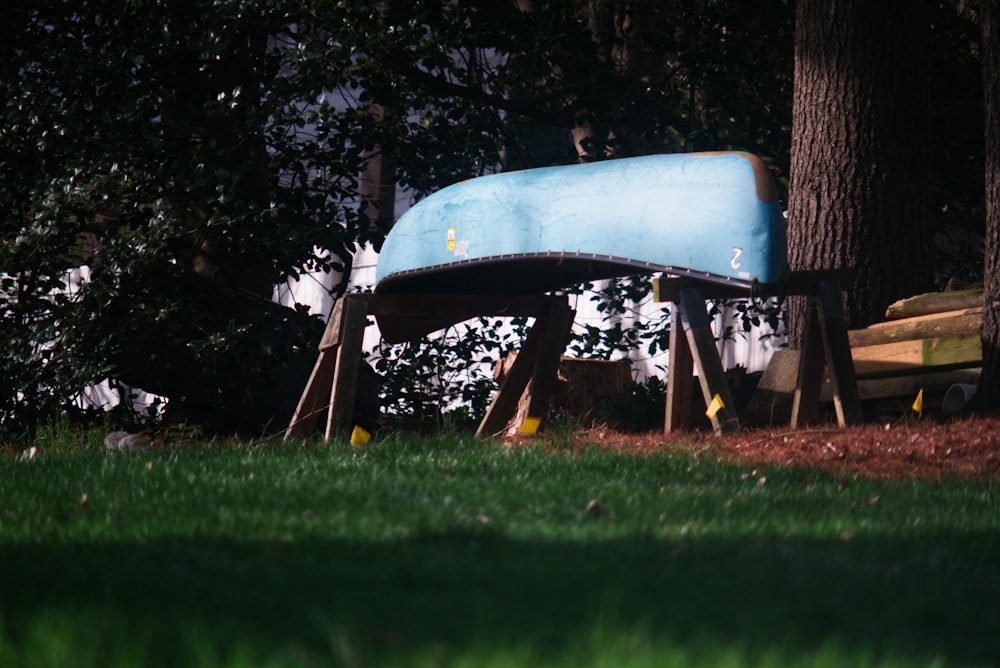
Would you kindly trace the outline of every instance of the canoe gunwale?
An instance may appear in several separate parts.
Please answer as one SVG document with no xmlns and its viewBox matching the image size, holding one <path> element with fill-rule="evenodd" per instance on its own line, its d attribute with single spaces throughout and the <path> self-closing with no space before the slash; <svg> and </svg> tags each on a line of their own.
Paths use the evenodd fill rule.
<svg viewBox="0 0 1000 668">
<path fill-rule="evenodd" d="M 556 278 L 539 284 L 539 288 L 525 292 L 540 293 L 556 290 L 591 281 L 634 275 L 659 273 L 696 280 L 701 283 L 719 286 L 729 286 L 737 290 L 749 292 L 756 282 L 752 279 L 740 279 L 698 270 L 603 254 L 560 251 L 544 252 L 516 253 L 461 259 L 449 262 L 395 272 L 382 278 L 375 288 L 375 293 L 425 292 L 424 284 L 443 281 L 450 275 L 459 276 L 461 272 L 481 268 L 509 266 L 515 263 L 555 264 L 557 268 L 566 263 L 595 263 L 599 269 L 572 275 L 572 280 L 560 280 Z M 476 290 L 474 285 L 455 281 L 461 286 L 450 291 L 487 294 L 495 291 L 509 292 L 509 288 L 500 281 L 495 290 L 484 286 Z"/>
</svg>

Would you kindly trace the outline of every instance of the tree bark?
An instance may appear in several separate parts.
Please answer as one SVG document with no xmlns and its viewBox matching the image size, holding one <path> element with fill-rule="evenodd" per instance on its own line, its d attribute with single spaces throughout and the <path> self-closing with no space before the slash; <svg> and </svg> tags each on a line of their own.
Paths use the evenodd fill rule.
<svg viewBox="0 0 1000 668">
<path fill-rule="evenodd" d="M 846 312 L 850 328 L 859 328 L 881 319 L 887 305 L 900 298 L 932 288 L 934 251 L 928 192 L 929 130 L 927 63 L 928 3 L 924 0 L 798 0 L 796 7 L 795 60 L 789 213 L 789 264 L 793 270 L 844 267 L 854 268 L 856 280 L 848 292 Z M 790 299 L 790 335 L 793 346 L 800 342 L 804 323 L 804 302 Z"/>
<path fill-rule="evenodd" d="M 985 201 L 986 223 L 984 267 L 984 305 L 980 332 L 982 348 L 982 370 L 976 400 L 979 409 L 984 412 L 1000 411 L 1000 9 L 996 0 L 986 0 L 981 9 L 982 45 L 982 63 L 985 127 Z"/>
<path fill-rule="evenodd" d="M 164 99 L 162 115 L 164 128 L 175 151 L 205 164 L 205 170 L 230 172 L 235 185 L 230 195 L 247 204 L 253 203 L 260 212 L 268 209 L 269 160 L 263 120 L 254 118 L 255 104 L 235 104 L 229 113 L 207 113 L 208 105 L 221 93 L 243 90 L 248 97 L 260 88 L 261 59 L 268 49 L 268 35 L 259 27 L 230 36 L 231 53 L 207 66 L 200 61 L 196 51 L 180 51 L 174 65 L 174 74 L 160 93 Z M 276 281 L 270 258 L 234 252 L 223 239 L 219 228 L 206 225 L 213 212 L 221 208 L 214 202 L 220 194 L 215 188 L 221 181 L 206 184 L 187 183 L 181 189 L 185 201 L 171 201 L 176 213 L 192 233 L 189 254 L 192 269 L 200 274 L 249 291 L 264 298 L 270 298 Z M 196 43 L 205 38 L 204 28 L 192 18 L 179 27 L 184 39 Z"/>
<path fill-rule="evenodd" d="M 387 145 L 380 145 L 362 154 L 363 168 L 359 178 L 359 193 L 361 201 L 359 211 L 362 216 L 361 224 L 369 226 L 367 230 L 362 232 L 362 239 L 369 236 L 380 239 L 387 233 L 395 221 L 396 174 L 390 149 Z M 377 121 L 382 121 L 386 110 L 380 105 L 374 105 L 369 111 Z"/>
</svg>

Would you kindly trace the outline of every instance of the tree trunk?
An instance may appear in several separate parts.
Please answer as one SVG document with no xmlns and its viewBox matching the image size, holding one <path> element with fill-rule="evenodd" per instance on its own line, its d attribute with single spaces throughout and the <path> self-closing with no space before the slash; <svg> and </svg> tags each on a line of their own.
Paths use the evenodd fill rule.
<svg viewBox="0 0 1000 668">
<path fill-rule="evenodd" d="M 618 7 L 613 0 L 588 0 L 588 25 L 601 61 L 611 64 L 613 69 L 619 73 L 629 70 L 628 57 L 622 47 L 622 24 L 625 19 L 623 7 Z M 583 107 L 574 113 L 574 124 L 570 136 L 579 162 L 583 163 L 617 157 L 614 132 L 603 124 L 590 109 Z"/>
<path fill-rule="evenodd" d="M 224 113 L 218 109 L 210 110 L 213 102 L 220 94 L 241 91 L 248 97 L 259 89 L 263 70 L 262 59 L 268 48 L 268 36 L 261 26 L 255 26 L 228 36 L 231 50 L 227 57 L 215 59 L 209 66 L 200 60 L 196 50 L 177 50 L 172 77 L 164 79 L 162 116 L 163 130 L 176 153 L 205 165 L 205 171 L 231 174 L 233 188 L 225 196 L 235 198 L 246 211 L 253 205 L 259 212 L 268 210 L 269 159 L 263 119 L 255 118 L 256 104 L 237 104 Z M 214 176 L 203 183 L 185 183 L 179 189 L 182 201 L 169 197 L 170 205 L 191 234 L 180 236 L 192 244 L 185 251 L 197 273 L 269 299 L 276 281 L 270 258 L 243 252 L 235 252 L 226 241 L 219 225 L 205 225 L 213 214 L 231 215 L 233 211 L 217 204 L 221 180 Z M 207 29 L 191 17 L 177 25 L 182 42 L 198 43 L 206 38 Z"/>
<path fill-rule="evenodd" d="M 986 0 L 981 8 L 982 36 L 982 64 L 985 118 L 985 200 L 986 222 L 984 272 L 984 306 L 980 333 L 982 344 L 982 369 L 976 401 L 981 411 L 996 412 L 1000 407 L 1000 8 L 995 0 Z"/>
<path fill-rule="evenodd" d="M 856 279 L 848 294 L 846 309 L 850 328 L 859 328 L 881 319 L 886 306 L 899 298 L 929 290 L 932 286 L 934 249 L 928 195 L 929 129 L 927 67 L 928 6 L 924 0 L 798 0 L 796 7 L 795 62 L 789 215 L 789 264 L 794 270 L 853 267 Z M 794 346 L 802 339 L 804 303 L 795 299 L 790 305 L 790 337 Z"/>
<path fill-rule="evenodd" d="M 361 233 L 362 238 L 372 237 L 380 240 L 389 230 L 395 221 L 396 174 L 389 147 L 380 144 L 362 155 L 363 167 L 359 180 L 359 192 L 361 200 L 359 211 L 362 216 L 361 224 L 369 228 Z M 377 121 L 382 122 L 386 110 L 380 105 L 373 105 L 369 111 Z"/>
</svg>

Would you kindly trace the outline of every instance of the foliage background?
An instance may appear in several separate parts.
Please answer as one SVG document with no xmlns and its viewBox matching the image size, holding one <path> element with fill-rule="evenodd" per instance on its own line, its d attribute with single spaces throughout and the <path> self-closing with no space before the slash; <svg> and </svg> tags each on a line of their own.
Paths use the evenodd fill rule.
<svg viewBox="0 0 1000 668">
<path fill-rule="evenodd" d="M 271 333 L 316 331 L 307 315 L 271 309 L 253 317 L 224 290 L 192 288 L 191 273 L 268 298 L 274 282 L 322 268 L 349 273 L 355 243 L 379 243 L 389 222 L 365 209 L 359 179 L 367 160 L 386 160 L 400 186 L 420 197 L 455 181 L 493 171 L 648 153 L 736 148 L 761 154 L 781 185 L 787 183 L 794 3 L 687 0 L 669 3 L 408 0 L 373 2 L 269 0 L 200 0 L 137 2 L 126 0 L 16 1 L 7 8 L 0 32 L 0 252 L 2 279 L 0 430 L 5 438 L 21 435 L 62 411 L 86 418 L 76 398 L 90 383 L 160 370 L 204 387 L 186 406 L 222 401 L 250 375 L 272 386 L 283 383 L 279 370 L 308 342 Z M 942 280 L 952 275 L 976 281 L 981 221 L 981 112 L 976 15 L 961 2 L 935 2 L 931 94 L 934 107 L 935 203 L 942 240 Z M 573 345 L 581 352 L 608 354 L 642 336 L 642 332 L 588 332 Z M 488 357 L 508 343 L 470 341 Z M 643 290 L 641 278 L 610 299 L 621 307 L 630 290 Z M 167 348 L 136 351 L 136 341 L 171 342 Z M 414 346 L 413 369 L 427 352 Z M 430 372 L 411 375 L 417 389 Z M 245 406 L 219 404 L 226 415 Z M 483 387 L 458 389 L 481 397 Z M 181 419 L 208 419 L 188 411 Z"/>
</svg>

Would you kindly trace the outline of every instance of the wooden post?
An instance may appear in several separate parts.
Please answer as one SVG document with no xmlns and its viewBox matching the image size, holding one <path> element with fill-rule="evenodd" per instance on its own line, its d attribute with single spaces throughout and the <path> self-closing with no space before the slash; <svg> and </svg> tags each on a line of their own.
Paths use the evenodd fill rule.
<svg viewBox="0 0 1000 668">
<path fill-rule="evenodd" d="M 830 378 L 834 404 L 839 427 L 860 423 L 863 417 L 857 381 L 848 336 L 839 281 L 820 281 L 817 285 L 815 294 L 809 296 L 807 307 L 805 337 L 800 355 L 798 376 L 793 399 L 791 422 L 792 428 L 799 428 L 816 418 L 820 399 L 824 361 Z"/>
<path fill-rule="evenodd" d="M 801 428 L 817 417 L 823 376 L 824 362 L 822 336 L 817 318 L 815 298 L 811 297 L 807 301 L 804 337 L 800 353 L 796 384 L 793 397 L 790 425 L 793 429 Z"/>
<path fill-rule="evenodd" d="M 679 306 L 675 302 L 671 316 L 671 329 L 669 335 L 668 368 L 666 395 L 665 422 L 664 429 L 666 434 L 690 428 L 692 411 L 693 385 L 693 361 L 690 347 L 682 325 Z"/>
<path fill-rule="evenodd" d="M 546 302 L 538 314 L 514 362 L 489 407 L 476 432 L 478 437 L 491 437 L 501 432 L 515 416 L 519 401 L 533 375 L 541 378 L 547 366 L 551 366 L 553 381 L 559 358 L 565 346 L 566 336 L 571 325 L 573 312 L 566 303 L 560 304 L 553 299 Z M 546 396 L 543 388 L 539 388 L 537 401 L 534 410 L 541 410 L 537 403 L 549 401 L 551 391 Z M 541 358 L 551 358 L 555 348 L 554 360 Z"/>
<path fill-rule="evenodd" d="M 332 379 L 335 362 L 334 355 L 320 352 L 292 418 L 284 436 L 285 441 L 297 437 L 302 438 L 312 433 L 318 421 L 320 414 L 328 408 L 327 400 L 332 386 Z"/>
<path fill-rule="evenodd" d="M 319 346 L 319 355 L 285 434 L 285 440 L 295 437 L 306 437 L 312 433 L 322 413 L 326 412 L 327 416 L 323 440 L 328 441 L 337 430 L 345 427 L 352 416 L 358 376 L 362 341 L 367 319 L 368 303 L 346 295 L 335 303 Z"/>
<path fill-rule="evenodd" d="M 318 357 L 284 436 L 286 441 L 294 437 L 305 437 L 312 433 L 318 421 L 320 413 L 329 409 L 328 399 L 331 391 L 336 358 L 332 350 L 339 343 L 343 306 L 343 298 L 335 303 L 318 347 L 319 352 Z"/>
<path fill-rule="evenodd" d="M 739 429 L 739 423 L 735 410 L 735 406 L 711 329 L 711 322 L 706 309 L 704 295 L 700 288 L 688 287 L 680 290 L 679 305 L 682 323 L 691 352 L 694 366 L 697 371 L 706 407 L 712 407 L 714 403 L 719 403 L 709 416 L 716 434 L 730 433 Z"/>
<path fill-rule="evenodd" d="M 531 378 L 524 391 L 524 400 L 518 402 L 522 409 L 517 412 L 514 419 L 517 429 L 528 433 L 532 433 L 543 426 L 549 403 L 555 390 L 561 356 L 567 345 L 575 313 L 565 301 L 553 301 L 548 305 L 546 318 L 548 322 L 547 330 L 534 364 Z"/>
<path fill-rule="evenodd" d="M 519 399 L 530 379 L 536 381 L 531 392 L 530 410 L 542 413 L 551 395 L 558 361 L 566 342 L 573 315 L 566 299 L 537 295 L 441 295 L 437 294 L 403 295 L 352 294 L 344 297 L 335 304 L 319 346 L 319 355 L 285 435 L 286 439 L 311 435 L 321 413 L 328 410 L 325 433 L 327 440 L 340 429 L 350 427 L 356 393 L 362 340 L 368 314 L 378 318 L 384 339 L 395 342 L 416 338 L 454 323 L 480 315 L 490 315 L 508 317 L 533 316 L 538 319 L 527 338 L 509 386 L 499 392 L 480 427 L 480 434 L 491 434 L 501 430 L 514 414 Z"/>
<path fill-rule="evenodd" d="M 704 301 L 707 292 L 710 298 L 786 295 L 808 295 L 806 331 L 800 358 L 792 411 L 791 426 L 798 427 L 815 418 L 818 411 L 825 362 L 835 383 L 835 405 L 840 426 L 860 422 L 862 415 L 857 380 L 847 333 L 840 288 L 841 281 L 852 281 L 852 271 L 835 269 L 791 272 L 781 284 L 742 286 L 734 284 L 711 285 L 692 277 L 654 279 L 654 301 L 673 301 L 681 314 L 674 313 L 670 342 L 665 432 L 687 428 L 691 409 L 684 403 L 691 392 L 690 378 L 692 362 L 697 370 L 707 405 L 717 394 L 724 404 L 712 423 L 718 433 L 739 427 L 719 355 L 713 341 Z M 679 336 L 682 327 L 686 336 Z"/>
<path fill-rule="evenodd" d="M 349 295 L 341 298 L 344 303 L 340 327 L 340 333 L 335 352 L 336 359 L 330 393 L 330 402 L 324 440 L 328 441 L 339 431 L 351 428 L 359 371 L 364 331 L 367 321 L 368 306 L 363 300 L 351 298 Z"/>
<path fill-rule="evenodd" d="M 856 375 L 852 358 L 840 287 L 839 283 L 834 281 L 823 281 L 818 284 L 817 311 L 833 394 L 835 409 L 840 427 L 860 423 L 863 417 Z"/>
</svg>

